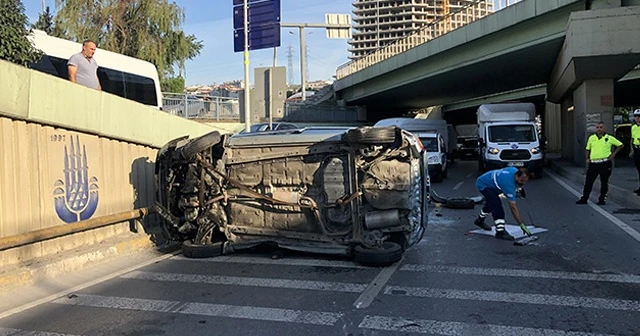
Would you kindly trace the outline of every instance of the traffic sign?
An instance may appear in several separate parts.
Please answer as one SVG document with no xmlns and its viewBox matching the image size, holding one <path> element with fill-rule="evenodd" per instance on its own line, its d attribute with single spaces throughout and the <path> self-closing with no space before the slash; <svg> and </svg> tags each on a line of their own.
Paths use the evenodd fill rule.
<svg viewBox="0 0 640 336">
<path fill-rule="evenodd" d="M 253 0 L 248 2 L 247 10 L 248 22 L 248 50 L 254 50 L 276 47 L 280 46 L 280 17 L 281 5 L 280 0 Z M 233 0 L 234 48 L 235 53 L 244 51 L 244 25 L 245 21 L 244 8 L 244 0 Z"/>
<path fill-rule="evenodd" d="M 349 14 L 325 14 L 325 24 L 328 26 L 335 25 L 339 25 L 344 26 L 340 28 L 328 27 L 326 29 L 326 37 L 332 39 L 347 39 L 352 37 L 351 32 L 351 18 Z"/>
<path fill-rule="evenodd" d="M 281 46 L 280 31 L 280 23 L 272 23 L 258 26 L 255 26 L 249 30 L 249 50 L 256 50 Z M 244 51 L 244 29 L 236 29 L 234 32 L 234 52 L 240 52 Z"/>
<path fill-rule="evenodd" d="M 280 22 L 280 0 L 264 0 L 257 2 L 250 2 L 248 6 L 249 26 L 250 29 L 257 25 L 261 25 L 269 23 Z M 233 21 L 234 29 L 244 29 L 244 6 L 234 6 L 233 11 Z"/>
</svg>

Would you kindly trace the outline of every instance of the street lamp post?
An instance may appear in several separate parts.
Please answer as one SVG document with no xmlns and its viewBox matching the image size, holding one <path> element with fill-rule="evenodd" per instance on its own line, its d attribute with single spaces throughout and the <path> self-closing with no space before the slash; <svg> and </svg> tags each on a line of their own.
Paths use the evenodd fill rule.
<svg viewBox="0 0 640 336">
<path fill-rule="evenodd" d="M 281 23 L 281 27 L 298 28 L 300 37 L 300 61 L 301 75 L 302 101 L 306 100 L 306 70 L 305 72 L 306 64 L 306 47 L 304 33 L 304 28 L 342 28 L 346 29 L 351 27 L 350 24 L 319 24 L 297 23 Z"/>
</svg>

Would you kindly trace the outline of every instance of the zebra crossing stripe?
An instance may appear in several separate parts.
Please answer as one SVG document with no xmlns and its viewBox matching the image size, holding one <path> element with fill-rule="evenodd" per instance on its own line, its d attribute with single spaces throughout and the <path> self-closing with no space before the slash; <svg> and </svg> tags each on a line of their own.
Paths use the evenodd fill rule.
<svg viewBox="0 0 640 336">
<path fill-rule="evenodd" d="M 202 303 L 185 303 L 177 301 L 154 300 L 119 297 L 111 297 L 95 295 L 75 295 L 71 297 L 63 297 L 51 302 L 57 304 L 102 308 L 180 314 L 220 317 L 295 323 L 334 326 L 344 314 L 316 311 L 308 311 L 274 308 L 242 306 Z"/>
<path fill-rule="evenodd" d="M 322 291 L 329 291 L 353 293 L 361 293 L 367 288 L 366 284 L 347 283 L 335 282 L 284 279 L 264 278 L 225 276 L 170 273 L 135 271 L 124 275 L 120 278 L 133 279 L 155 281 L 170 282 L 195 283 L 225 285 L 278 288 L 298 289 Z"/>
<path fill-rule="evenodd" d="M 447 299 L 471 300 L 478 301 L 501 302 L 531 304 L 561 306 L 579 308 L 587 308 L 632 311 L 640 311 L 640 301 L 594 298 L 551 295 L 485 291 L 454 290 L 444 289 L 437 289 L 413 287 L 386 286 L 384 294 Z"/>
<path fill-rule="evenodd" d="M 473 267 L 459 267 L 430 265 L 410 264 L 405 264 L 401 266 L 400 271 L 425 272 L 448 273 L 470 275 L 495 276 L 516 277 L 553 279 L 608 282 L 613 282 L 629 284 L 640 284 L 640 276 L 628 274 L 608 274 L 586 273 L 580 273 L 556 271 L 543 271 L 520 269 L 477 268 Z"/>
<path fill-rule="evenodd" d="M 477 324 L 458 322 L 446 322 L 430 320 L 423 320 L 419 319 L 413 320 L 396 317 L 378 316 L 365 316 L 359 327 L 363 329 L 403 332 L 408 332 L 425 334 L 446 335 L 489 335 L 508 336 L 512 335 L 527 336 L 614 336 L 612 335 L 550 329 L 510 326 L 486 324 Z"/>
<path fill-rule="evenodd" d="M 75 335 L 68 334 L 64 334 L 51 332 L 31 331 L 16 329 L 8 328 L 4 328 L 0 327 L 0 336 L 73 336 Z"/>
<path fill-rule="evenodd" d="M 199 262 L 220 263 L 243 263 L 252 264 L 275 265 L 301 266 L 320 267 L 333 267 L 346 268 L 369 269 L 373 269 L 375 268 L 359 265 L 351 261 L 335 260 L 301 259 L 302 258 L 290 258 L 272 259 L 256 257 L 226 256 L 211 258 L 187 258 L 183 256 L 176 256 L 171 258 L 171 260 L 178 260 Z"/>
</svg>

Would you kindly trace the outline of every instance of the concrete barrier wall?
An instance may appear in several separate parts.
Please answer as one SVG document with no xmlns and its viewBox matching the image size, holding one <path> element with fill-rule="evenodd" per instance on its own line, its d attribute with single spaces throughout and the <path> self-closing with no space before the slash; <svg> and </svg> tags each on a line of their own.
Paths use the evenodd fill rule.
<svg viewBox="0 0 640 336">
<path fill-rule="evenodd" d="M 154 190 L 153 169 L 157 149 L 170 140 L 185 135 L 195 137 L 217 129 L 224 133 L 230 131 L 224 127 L 214 127 L 171 115 L 147 106 L 109 94 L 86 88 L 52 76 L 0 61 L 0 237 L 8 236 L 146 206 L 152 204 Z M 129 230 L 129 222 L 0 252 L 0 265 L 12 264 L 99 241 L 110 236 Z M 228 125 L 232 130 L 239 125 Z"/>
</svg>

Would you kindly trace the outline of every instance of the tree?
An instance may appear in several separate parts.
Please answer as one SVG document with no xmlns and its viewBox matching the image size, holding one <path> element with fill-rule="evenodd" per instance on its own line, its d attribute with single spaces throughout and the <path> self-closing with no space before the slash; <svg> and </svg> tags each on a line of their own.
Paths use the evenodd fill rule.
<svg viewBox="0 0 640 336">
<path fill-rule="evenodd" d="M 31 28 L 41 30 L 45 32 L 50 35 L 52 35 L 54 29 L 53 16 L 50 11 L 50 10 L 49 6 L 46 6 L 46 8 L 44 12 L 40 14 L 38 19 L 35 24 L 33 24 Z"/>
<path fill-rule="evenodd" d="M 161 81 L 174 76 L 176 69 L 183 70 L 185 61 L 198 55 L 203 45 L 194 35 L 187 35 L 182 31 L 181 26 L 185 18 L 183 10 L 176 3 L 170 3 L 166 0 L 57 0 L 56 4 L 59 9 L 56 15 L 56 24 L 64 34 L 72 39 L 79 41 L 89 38 L 97 42 L 99 47 L 154 63 L 158 69 Z"/>
<path fill-rule="evenodd" d="M 165 78 L 165 79 L 161 84 L 161 89 L 163 92 L 178 93 L 183 93 L 184 91 L 185 85 L 185 81 L 183 77 L 181 76 L 177 76 L 179 77 L 175 77 Z"/>
<path fill-rule="evenodd" d="M 31 42 L 27 39 L 27 35 L 30 34 L 30 29 L 27 29 L 28 19 L 26 15 L 24 6 L 20 0 L 0 0 L 0 58 L 15 63 L 26 66 L 40 59 L 41 53 L 35 49 Z"/>
</svg>

